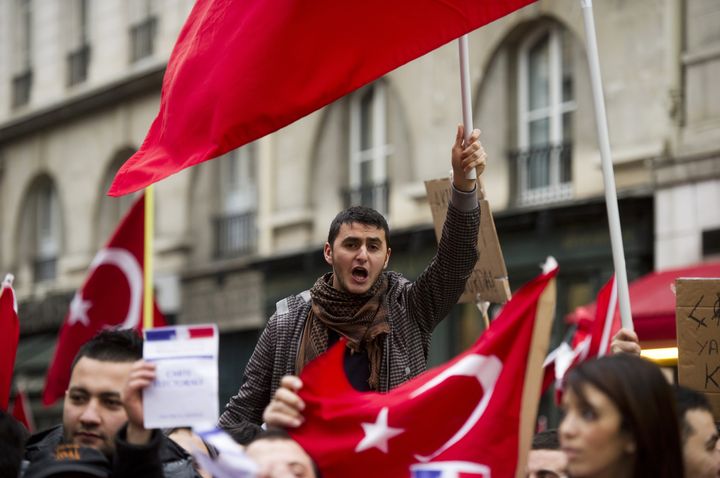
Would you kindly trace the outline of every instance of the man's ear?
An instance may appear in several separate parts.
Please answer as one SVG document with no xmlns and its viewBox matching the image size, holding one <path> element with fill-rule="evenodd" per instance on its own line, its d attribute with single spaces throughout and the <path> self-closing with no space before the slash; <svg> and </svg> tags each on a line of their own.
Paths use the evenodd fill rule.
<svg viewBox="0 0 720 478">
<path fill-rule="evenodd" d="M 391 248 L 388 247 L 385 260 L 384 262 L 383 269 L 386 269 L 388 266 L 389 261 L 391 253 Z"/>
<path fill-rule="evenodd" d="M 331 246 L 327 241 L 324 246 L 324 257 L 326 262 L 331 266 L 333 265 L 332 247 Z"/>
</svg>

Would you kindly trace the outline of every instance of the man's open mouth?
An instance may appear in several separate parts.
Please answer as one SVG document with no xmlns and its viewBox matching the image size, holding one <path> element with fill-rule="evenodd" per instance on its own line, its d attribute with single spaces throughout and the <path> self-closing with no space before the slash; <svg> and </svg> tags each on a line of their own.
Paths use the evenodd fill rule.
<svg viewBox="0 0 720 478">
<path fill-rule="evenodd" d="M 365 268 L 361 267 L 354 267 L 352 270 L 352 276 L 355 280 L 362 281 L 366 280 L 367 279 L 369 274 L 367 270 Z"/>
</svg>

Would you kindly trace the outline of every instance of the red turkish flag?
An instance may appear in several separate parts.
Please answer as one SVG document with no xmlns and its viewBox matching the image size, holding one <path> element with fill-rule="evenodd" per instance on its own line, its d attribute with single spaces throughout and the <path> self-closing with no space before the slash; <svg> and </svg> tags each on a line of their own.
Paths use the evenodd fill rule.
<svg viewBox="0 0 720 478">
<path fill-rule="evenodd" d="M 618 306 L 615 276 L 614 274 L 598 293 L 596 300 L 595 316 L 592 320 L 582 319 L 578 321 L 577 327 L 570 344 L 563 343 L 549 354 L 545 361 L 545 375 L 542 390 L 546 390 L 554 381 L 557 392 L 562 393 L 562 381 L 567 372 L 582 361 L 609 354 L 612 337 L 621 329 L 621 320 Z M 560 401 L 559 393 L 555 400 Z"/>
<path fill-rule="evenodd" d="M 142 329 L 144 242 L 144 194 L 136 202 L 123 219 L 106 246 L 98 252 L 89 268 L 88 275 L 83 285 L 76 293 L 70 305 L 70 309 L 61 328 L 56 350 L 47 375 L 43 397 L 43 403 L 48 406 L 64 395 L 69 383 L 71 364 L 79 348 L 103 328 L 113 327 Z M 154 326 L 165 326 L 165 320 L 155 304 L 154 317 Z"/>
<path fill-rule="evenodd" d="M 24 389 L 18 388 L 14 398 L 13 405 L 11 413 L 14 418 L 24 425 L 27 430 L 32 433 L 35 429 L 31 408 Z"/>
<path fill-rule="evenodd" d="M 19 322 L 17 312 L 17 304 L 14 291 L 12 287 L 13 276 L 9 273 L 2 283 L 0 290 L 0 409 L 7 410 L 19 337 Z"/>
<path fill-rule="evenodd" d="M 316 461 L 325 478 L 440 477 L 476 476 L 481 477 L 513 477 L 517 465 L 519 441 L 520 409 L 529 352 L 539 297 L 556 273 L 557 269 L 540 276 L 520 289 L 471 349 L 442 366 L 432 369 L 386 394 L 357 392 L 352 388 L 343 372 L 344 345 L 336 345 L 325 355 L 308 364 L 301 375 L 304 385 L 299 392 L 306 404 L 304 425 L 290 432 Z"/>
<path fill-rule="evenodd" d="M 117 196 L 136 191 L 183 169 L 216 157 L 285 126 L 419 56 L 536 0 L 366 0 L 357 2 L 329 0 L 198 0 L 185 23 L 170 58 L 163 82 L 160 109 L 139 151 L 121 167 L 109 191 L 110 195 Z"/>
</svg>

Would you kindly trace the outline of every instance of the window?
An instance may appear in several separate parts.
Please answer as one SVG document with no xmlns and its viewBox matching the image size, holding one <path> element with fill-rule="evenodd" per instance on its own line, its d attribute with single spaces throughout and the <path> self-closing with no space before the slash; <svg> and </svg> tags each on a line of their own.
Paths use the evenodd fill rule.
<svg viewBox="0 0 720 478">
<path fill-rule="evenodd" d="M 387 143 L 386 116 L 386 97 L 385 86 L 383 82 L 377 82 L 362 89 L 353 95 L 350 100 L 350 144 L 349 189 L 345 192 L 346 205 L 362 205 L 374 208 L 384 214 L 388 214 L 388 197 L 387 160 L 390 150 Z"/>
<path fill-rule="evenodd" d="M 517 201 L 521 204 L 533 204 L 569 198 L 572 192 L 571 147 L 573 114 L 575 110 L 573 75 L 573 44 L 567 31 L 557 25 L 537 30 L 522 43 L 518 55 L 518 151 L 512 155 L 517 173 Z"/>
<path fill-rule="evenodd" d="M 130 62 L 133 63 L 145 58 L 152 56 L 154 49 L 154 45 L 157 28 L 157 8 L 155 0 L 129 0 L 128 4 L 129 8 L 130 26 Z"/>
<path fill-rule="evenodd" d="M 218 160 L 219 172 L 220 214 L 214 219 L 215 225 L 215 255 L 220 258 L 229 257 L 251 253 L 255 250 L 257 238 L 256 218 L 257 208 L 257 185 L 256 174 L 257 148 L 255 144 L 248 144 L 227 154 L 222 158 Z"/>
<path fill-rule="evenodd" d="M 49 177 L 41 177 L 35 183 L 28 198 L 23 218 L 23 227 L 26 232 L 20 247 L 26 251 L 22 255 L 32 263 L 33 278 L 34 282 L 43 282 L 56 278 L 57 259 L 60 251 L 60 215 L 58 199 L 54 185 Z"/>
<path fill-rule="evenodd" d="M 23 106 L 29 103 L 32 83 L 32 67 L 31 63 L 32 55 L 32 5 L 31 0 L 15 0 L 14 5 L 14 39 L 12 89 L 12 107 L 15 108 Z"/>
<path fill-rule="evenodd" d="M 87 78 L 88 67 L 90 58 L 88 8 L 88 0 L 70 0 L 69 19 L 67 29 L 69 41 L 68 45 L 67 64 L 67 85 L 72 86 L 84 82 Z"/>
</svg>

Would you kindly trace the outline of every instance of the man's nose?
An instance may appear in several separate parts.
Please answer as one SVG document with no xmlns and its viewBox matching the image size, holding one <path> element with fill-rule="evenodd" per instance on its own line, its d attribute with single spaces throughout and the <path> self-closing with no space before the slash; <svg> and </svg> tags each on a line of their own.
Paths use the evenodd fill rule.
<svg viewBox="0 0 720 478">
<path fill-rule="evenodd" d="M 98 425 L 101 421 L 98 407 L 99 405 L 97 401 L 93 399 L 89 401 L 87 405 L 84 409 L 79 418 L 81 423 L 84 425 Z"/>
<path fill-rule="evenodd" d="M 368 253 L 367 248 L 365 245 L 361 245 L 358 250 L 357 258 L 364 260 L 366 260 L 368 256 Z"/>
</svg>

